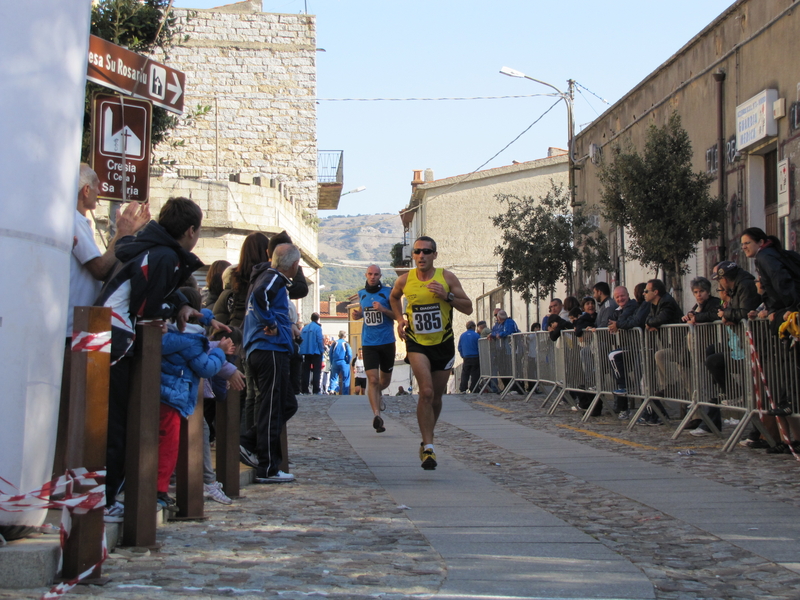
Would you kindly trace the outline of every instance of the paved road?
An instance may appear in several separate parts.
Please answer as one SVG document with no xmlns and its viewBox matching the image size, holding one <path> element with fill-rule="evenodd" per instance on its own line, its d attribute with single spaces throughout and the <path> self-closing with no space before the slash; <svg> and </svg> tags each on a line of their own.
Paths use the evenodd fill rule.
<svg viewBox="0 0 800 600">
<path fill-rule="evenodd" d="M 488 395 L 447 397 L 437 433 L 438 469 L 430 473 L 420 469 L 413 397 L 387 398 L 386 433 L 374 433 L 365 397 L 301 397 L 301 410 L 290 424 L 291 454 L 297 483 L 247 487 L 231 508 L 207 502 L 208 522 L 170 524 L 158 529 L 163 548 L 157 553 L 117 550 L 104 568 L 112 582 L 103 587 L 82 587 L 72 594 L 114 598 L 374 598 L 497 599 L 512 598 L 625 599 L 800 598 L 800 465 L 790 456 L 768 456 L 762 451 L 739 449 L 725 456 L 718 451 L 721 442 L 689 437 L 673 442 L 665 428 L 636 428 L 629 433 L 614 419 L 604 416 L 584 425 L 567 409 L 548 418 L 536 403 Z M 37 598 L 42 589 L 0 593 L 0 598 Z M 695 456 L 678 456 L 678 449 L 694 448 Z"/>
</svg>

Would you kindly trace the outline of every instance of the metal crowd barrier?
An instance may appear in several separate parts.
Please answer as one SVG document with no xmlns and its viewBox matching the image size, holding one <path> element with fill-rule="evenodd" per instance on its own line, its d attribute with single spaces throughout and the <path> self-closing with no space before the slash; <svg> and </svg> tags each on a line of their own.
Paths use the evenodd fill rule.
<svg viewBox="0 0 800 600">
<path fill-rule="evenodd" d="M 557 380 L 560 388 L 547 413 L 552 414 L 563 399 L 576 409 L 579 409 L 579 405 L 575 398 L 580 393 L 593 393 L 596 399 L 598 387 L 596 379 L 596 370 L 594 362 L 593 336 L 591 331 L 583 331 L 580 336 L 573 330 L 563 330 L 556 344 L 556 350 L 560 349 L 556 354 Z"/>
<path fill-rule="evenodd" d="M 495 339 L 481 338 L 478 343 L 479 347 L 480 379 L 477 385 L 479 394 L 486 390 L 493 380 L 496 386 L 498 379 L 505 384 L 501 397 L 507 395 L 515 385 L 514 366 L 514 356 L 512 348 L 512 335 L 503 338 Z"/>
<path fill-rule="evenodd" d="M 536 335 L 531 333 L 522 333 L 511 336 L 511 340 L 513 360 L 513 379 L 515 386 L 522 382 L 527 386 L 527 392 L 525 400 L 527 401 L 537 388 L 539 380 L 538 375 L 537 356 L 538 344 Z"/>
<path fill-rule="evenodd" d="M 556 349 L 556 345 L 550 338 L 549 332 L 545 331 L 542 331 L 529 334 L 534 336 L 536 340 L 537 350 L 537 371 L 539 384 L 548 384 L 552 386 L 540 407 L 544 408 L 552 396 L 558 392 L 561 384 L 558 377 L 558 364 L 557 366 L 558 353 Z"/>
<path fill-rule="evenodd" d="M 750 393 L 749 408 L 722 449 L 728 451 L 733 448 L 747 427 L 751 423 L 758 429 L 763 437 L 771 443 L 775 442 L 759 417 L 766 411 L 787 407 L 793 417 L 800 416 L 800 374 L 798 370 L 798 350 L 787 341 L 779 339 L 771 330 L 774 325 L 765 319 L 747 322 L 747 329 L 743 335 L 744 361 L 746 368 L 741 375 L 741 380 L 747 382 Z M 731 401 L 727 393 L 721 403 L 728 405 Z M 753 360 L 754 353 L 762 370 L 760 372 Z"/>
<path fill-rule="evenodd" d="M 796 350 L 773 334 L 768 321 L 750 321 L 734 325 L 724 325 L 720 322 L 692 325 L 687 324 L 663 326 L 656 331 L 622 330 L 612 333 L 608 329 L 586 330 L 580 338 L 571 330 L 563 331 L 557 343 L 550 341 L 549 332 L 521 333 L 502 340 L 481 340 L 479 344 L 482 392 L 492 378 L 512 376 L 504 394 L 513 386 L 524 382 L 530 385 L 526 400 L 530 399 L 538 384 L 552 385 L 542 405 L 553 415 L 563 398 L 576 407 L 573 394 L 593 392 L 593 398 L 582 418 L 587 421 L 602 398 L 625 398 L 632 415 L 627 428 L 633 428 L 649 406 L 661 418 L 668 422 L 669 416 L 662 402 L 679 405 L 681 419 L 671 438 L 676 439 L 692 419 L 700 419 L 707 429 L 721 437 L 721 410 L 740 412 L 742 416 L 722 448 L 730 452 L 751 422 L 769 442 L 773 442 L 760 419 L 763 411 L 785 406 L 794 416 L 800 416 L 800 369 Z M 760 358 L 763 376 L 753 367 L 747 333 L 752 337 L 755 351 Z M 634 411 L 631 403 L 639 403 Z"/>
<path fill-rule="evenodd" d="M 482 338 L 478 340 L 479 356 L 479 373 L 480 377 L 476 386 L 478 394 L 483 393 L 491 380 L 493 375 L 493 362 L 494 364 L 493 352 L 488 338 Z"/>
<path fill-rule="evenodd" d="M 619 330 L 613 333 L 605 327 L 592 332 L 592 350 L 595 368 L 597 394 L 581 419 L 586 422 L 594 411 L 598 403 L 604 395 L 614 402 L 615 411 L 617 404 L 623 402 L 616 397 L 625 398 L 625 403 L 619 410 L 628 410 L 636 399 L 641 400 L 647 397 L 647 384 L 644 374 L 642 357 L 644 353 L 644 340 L 642 330 L 638 328 L 630 330 Z M 637 419 L 631 419 L 632 424 Z"/>
</svg>

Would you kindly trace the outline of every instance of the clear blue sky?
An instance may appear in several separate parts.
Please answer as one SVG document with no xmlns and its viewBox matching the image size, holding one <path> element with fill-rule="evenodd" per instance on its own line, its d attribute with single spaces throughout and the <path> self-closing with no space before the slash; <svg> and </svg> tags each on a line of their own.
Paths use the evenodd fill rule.
<svg viewBox="0 0 800 600">
<path fill-rule="evenodd" d="M 570 77 L 613 104 L 730 6 L 733 0 L 673 0 L 669 3 L 635 0 L 553 2 L 538 0 L 479 2 L 472 0 L 407 0 L 400 2 L 344 0 L 265 0 L 262 7 L 268 12 L 307 13 L 317 15 L 317 55 L 318 98 L 388 98 L 508 96 L 547 93 L 550 89 L 527 80 L 500 75 L 499 68 L 506 65 L 565 90 Z M 325 150 L 344 150 L 344 191 L 366 185 L 367 191 L 342 197 L 339 211 L 322 211 L 319 216 L 397 212 L 408 203 L 413 169 L 433 168 L 436 179 L 472 172 L 508 144 L 552 105 L 554 98 L 538 97 L 500 100 L 334 102 L 321 100 L 318 105 L 318 148 Z M 483 169 L 545 157 L 549 146 L 567 147 L 566 107 L 562 103 Z M 602 113 L 606 105 L 580 87 L 575 100 L 576 131 Z M 178 7 L 207 8 L 226 4 L 225 0 L 175 0 Z"/>
</svg>

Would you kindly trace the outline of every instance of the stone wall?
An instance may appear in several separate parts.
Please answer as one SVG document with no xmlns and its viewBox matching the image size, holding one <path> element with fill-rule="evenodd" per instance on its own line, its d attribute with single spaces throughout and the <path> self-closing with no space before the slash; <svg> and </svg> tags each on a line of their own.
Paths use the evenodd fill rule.
<svg viewBox="0 0 800 600">
<path fill-rule="evenodd" d="M 247 1 L 212 9 L 174 9 L 178 23 L 187 37 L 171 48 L 168 57 L 155 56 L 186 74 L 185 108 L 187 116 L 199 106 L 209 107 L 208 112 L 193 119 L 182 118 L 171 139 L 182 145 L 163 143 L 156 149 L 156 158 L 176 162 L 166 176 L 194 170 L 201 179 L 226 180 L 232 174 L 260 175 L 283 183 L 289 196 L 315 213 L 317 202 L 317 163 L 315 98 L 316 92 L 315 61 L 315 16 L 266 13 L 260 12 L 260 2 Z"/>
</svg>

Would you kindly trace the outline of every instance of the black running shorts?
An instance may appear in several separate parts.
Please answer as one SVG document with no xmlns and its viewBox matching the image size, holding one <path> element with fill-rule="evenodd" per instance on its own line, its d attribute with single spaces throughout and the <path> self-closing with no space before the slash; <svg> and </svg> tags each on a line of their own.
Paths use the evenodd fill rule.
<svg viewBox="0 0 800 600">
<path fill-rule="evenodd" d="M 431 365 L 431 371 L 444 371 L 452 369 L 454 363 L 455 353 L 455 347 L 454 338 L 452 337 L 436 345 L 428 346 L 419 344 L 406 338 L 406 348 L 408 353 L 420 353 L 426 355 Z"/>
<path fill-rule="evenodd" d="M 362 346 L 363 352 L 363 359 L 365 371 L 375 370 L 379 368 L 383 373 L 392 373 L 395 361 L 395 355 L 396 351 L 394 342 L 391 343 L 373 346 Z"/>
</svg>

